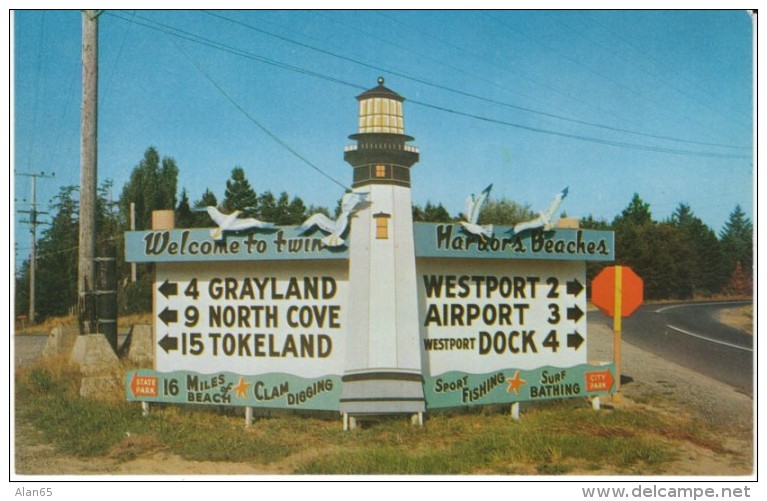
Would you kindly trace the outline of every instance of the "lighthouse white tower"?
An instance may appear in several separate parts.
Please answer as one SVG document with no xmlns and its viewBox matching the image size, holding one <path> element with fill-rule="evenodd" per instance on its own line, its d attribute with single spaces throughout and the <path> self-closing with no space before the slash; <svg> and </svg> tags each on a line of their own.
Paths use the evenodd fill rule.
<svg viewBox="0 0 767 501">
<path fill-rule="evenodd" d="M 359 212 L 352 221 L 349 242 L 349 294 L 347 324 L 348 339 L 346 367 L 343 382 L 340 409 L 346 416 L 392 413 L 410 413 L 420 417 L 425 409 L 419 340 L 419 327 L 410 181 L 410 169 L 419 159 L 418 148 L 406 144 L 414 139 L 404 134 L 402 106 L 404 98 L 383 85 L 385 80 L 379 77 L 378 86 L 359 95 L 359 132 L 350 136 L 357 144 L 345 147 L 344 158 L 353 168 L 353 191 L 368 192 L 369 206 Z"/>
</svg>

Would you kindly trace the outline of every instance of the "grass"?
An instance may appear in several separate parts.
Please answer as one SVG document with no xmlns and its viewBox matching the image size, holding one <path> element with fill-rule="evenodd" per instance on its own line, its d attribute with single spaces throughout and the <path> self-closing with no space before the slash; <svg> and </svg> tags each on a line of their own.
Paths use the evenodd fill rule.
<svg viewBox="0 0 767 501">
<path fill-rule="evenodd" d="M 44 333 L 48 333 L 55 327 L 74 328 L 78 327 L 78 318 L 74 315 L 64 315 L 66 316 L 52 317 L 33 325 L 26 324 L 24 325 L 18 324 L 14 334 Z M 152 317 L 151 313 L 136 313 L 138 314 L 120 315 L 118 327 L 152 323 Z"/>
<path fill-rule="evenodd" d="M 716 433 L 685 416 L 663 414 L 644 408 L 593 411 L 586 402 L 571 400 L 530 406 L 518 422 L 508 417 L 508 409 L 488 408 L 429 413 L 424 427 L 412 427 L 404 417 L 383 418 L 352 432 L 342 432 L 339 416 L 321 417 L 286 414 L 275 417 L 259 417 L 251 427 L 245 427 L 243 418 L 230 408 L 190 406 L 158 406 L 145 418 L 138 404 L 119 401 L 111 403 L 82 398 L 78 395 L 79 373 L 62 358 L 16 372 L 16 419 L 41 431 L 44 440 L 63 454 L 81 457 L 107 457 L 124 461 L 162 450 L 190 460 L 230 461 L 283 466 L 283 470 L 298 474 L 410 475 L 493 474 L 515 475 L 616 474 L 658 474 L 679 456 L 681 443 L 688 442 L 719 452 L 727 453 Z"/>
<path fill-rule="evenodd" d="M 738 308 L 725 309 L 720 312 L 717 319 L 721 322 L 739 329 L 749 334 L 753 334 L 753 319 L 754 317 L 752 304 Z"/>
</svg>

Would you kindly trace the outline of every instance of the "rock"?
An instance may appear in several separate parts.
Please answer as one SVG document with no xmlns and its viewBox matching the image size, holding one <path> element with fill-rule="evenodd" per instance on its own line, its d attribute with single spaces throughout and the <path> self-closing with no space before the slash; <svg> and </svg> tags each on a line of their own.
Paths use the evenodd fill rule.
<svg viewBox="0 0 767 501">
<path fill-rule="evenodd" d="M 99 376 L 110 375 L 119 369 L 120 364 L 117 356 L 105 336 L 98 334 L 78 335 L 70 355 L 70 361 L 78 365 L 83 376 Z"/>
<path fill-rule="evenodd" d="M 125 342 L 121 351 L 121 355 L 127 359 L 130 363 L 145 367 L 152 367 L 154 360 L 154 348 L 152 328 L 150 325 L 140 324 L 132 327 Z"/>
<path fill-rule="evenodd" d="M 50 331 L 46 344 L 43 350 L 42 357 L 49 358 L 70 351 L 75 343 L 78 333 L 75 329 L 69 328 L 65 328 L 61 326 L 57 326 Z"/>
</svg>

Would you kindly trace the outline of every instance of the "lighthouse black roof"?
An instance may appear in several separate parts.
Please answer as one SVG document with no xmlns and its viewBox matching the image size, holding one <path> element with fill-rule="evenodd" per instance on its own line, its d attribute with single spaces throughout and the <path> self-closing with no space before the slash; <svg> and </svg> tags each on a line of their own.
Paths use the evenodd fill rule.
<svg viewBox="0 0 767 501">
<path fill-rule="evenodd" d="M 378 86 L 368 90 L 357 96 L 357 99 L 360 100 L 369 98 L 374 97 L 382 97 L 390 99 L 394 99 L 401 102 L 405 100 L 405 98 L 388 88 L 384 86 L 384 77 L 378 77 Z"/>
</svg>

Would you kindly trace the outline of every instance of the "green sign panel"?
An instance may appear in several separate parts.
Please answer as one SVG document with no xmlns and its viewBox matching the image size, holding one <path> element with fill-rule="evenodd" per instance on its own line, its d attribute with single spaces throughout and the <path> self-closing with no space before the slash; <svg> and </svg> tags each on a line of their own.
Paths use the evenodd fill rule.
<svg viewBox="0 0 767 501">
<path fill-rule="evenodd" d="M 216 241 L 212 238 L 208 229 L 188 229 L 137 231 L 125 233 L 125 244 L 126 262 L 197 262 L 299 260 L 338 259 L 348 259 L 348 247 L 331 248 L 324 245 L 320 234 L 306 236 L 299 233 L 296 226 L 285 226 L 245 234 L 237 233 L 226 233 L 222 239 Z"/>
<path fill-rule="evenodd" d="M 615 389 L 615 368 L 613 363 L 602 365 L 593 365 L 585 364 L 564 368 L 546 367 L 529 370 L 506 369 L 484 374 L 472 374 L 454 371 L 435 377 L 425 377 L 424 388 L 427 408 L 439 408 L 494 404 L 503 404 L 527 401 L 594 396 L 613 393 Z"/>
<path fill-rule="evenodd" d="M 487 240 L 465 232 L 460 225 L 447 224 L 419 223 L 413 225 L 414 233 L 416 257 L 445 258 L 554 260 L 565 261 L 614 261 L 614 233 L 609 231 L 558 228 L 546 231 L 540 229 L 514 234 L 512 226 L 495 226 L 493 236 Z"/>
<path fill-rule="evenodd" d="M 126 396 L 128 401 L 222 405 L 302 410 L 323 410 L 338 411 L 341 391 L 341 383 L 340 376 L 325 376 L 317 378 L 306 378 L 285 374 L 268 374 L 249 376 L 225 372 L 210 374 L 204 374 L 188 371 L 160 372 L 149 370 L 133 370 L 126 373 Z"/>
<path fill-rule="evenodd" d="M 271 229 L 245 233 L 227 233 L 221 240 L 213 240 L 208 229 L 186 229 L 125 232 L 126 262 L 167 262 L 348 259 L 348 246 L 328 247 L 322 242 L 321 233 L 301 234 L 296 226 L 282 226 Z M 580 229 L 560 229 L 527 231 L 518 235 L 513 234 L 512 227 L 496 226 L 493 238 L 482 239 L 463 231 L 460 225 L 446 224 L 420 223 L 413 225 L 416 257 L 570 260 L 587 261 L 614 261 L 614 232 Z"/>
</svg>

